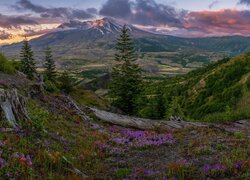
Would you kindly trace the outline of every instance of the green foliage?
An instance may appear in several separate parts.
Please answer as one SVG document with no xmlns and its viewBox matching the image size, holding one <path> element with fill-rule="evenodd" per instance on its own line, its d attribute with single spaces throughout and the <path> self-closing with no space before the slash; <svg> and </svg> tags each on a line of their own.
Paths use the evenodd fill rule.
<svg viewBox="0 0 250 180">
<path fill-rule="evenodd" d="M 183 117 L 184 115 L 184 114 L 181 107 L 179 103 L 179 100 L 176 96 L 172 101 L 168 110 L 167 109 L 166 117 L 169 118 L 173 116 Z"/>
<path fill-rule="evenodd" d="M 46 68 L 45 72 L 46 78 L 50 81 L 55 81 L 56 75 L 56 68 L 55 63 L 53 59 L 52 52 L 50 47 L 47 47 L 45 51 L 45 68 Z"/>
<path fill-rule="evenodd" d="M 149 87 L 145 87 L 148 85 L 146 84 L 144 85 L 144 92 L 140 94 L 142 95 L 138 98 L 138 115 L 145 118 L 155 119 L 158 120 L 164 118 L 166 110 L 165 102 L 166 103 L 164 96 L 164 89 L 162 85 L 160 84 L 154 84 L 153 89 L 148 92 L 149 93 L 153 93 L 147 97 L 145 94 L 147 93 L 146 91 L 145 93 L 145 89 L 149 90 Z"/>
<path fill-rule="evenodd" d="M 74 84 L 74 80 L 70 75 L 68 71 L 64 71 L 60 77 L 58 78 L 59 82 L 59 86 L 62 91 L 68 94 L 73 90 Z"/>
<path fill-rule="evenodd" d="M 250 117 L 250 111 L 248 110 L 233 110 L 235 111 L 230 111 L 230 113 L 226 111 L 227 112 L 223 112 L 208 114 L 200 119 L 203 121 L 215 123 L 220 122 L 236 121 L 239 120 L 246 119 Z"/>
<path fill-rule="evenodd" d="M 240 101 L 247 95 L 250 88 L 250 79 L 248 74 L 250 70 L 250 54 L 248 54 L 231 59 L 227 58 L 202 68 L 192 71 L 185 75 L 181 75 L 171 78 L 167 78 L 161 82 L 152 79 L 145 87 L 144 94 L 141 95 L 140 100 L 144 106 L 140 105 L 139 115 L 146 118 L 154 118 L 157 113 L 156 107 L 157 105 L 155 95 L 157 94 L 155 89 L 161 84 L 161 89 L 163 89 L 162 100 L 165 107 L 166 117 L 168 118 L 172 116 L 184 116 L 189 119 L 213 122 L 233 121 L 241 119 L 245 119 L 250 117 L 250 111 L 246 109 L 238 109 Z"/>
<path fill-rule="evenodd" d="M 4 55 L 2 54 L 0 54 L 0 71 L 1 71 L 8 74 L 14 74 L 16 70 L 15 71 L 15 66 L 14 61 L 8 61 Z"/>
<path fill-rule="evenodd" d="M 234 135 L 237 139 L 241 139 L 246 137 L 246 134 L 242 132 L 235 132 Z"/>
<path fill-rule="evenodd" d="M 45 83 L 45 87 L 46 91 L 53 93 L 59 93 L 60 91 L 58 88 L 58 87 L 57 83 L 52 81 L 46 80 Z"/>
<path fill-rule="evenodd" d="M 31 101 L 31 99 L 28 103 L 28 107 L 29 115 L 32 120 L 33 127 L 37 130 L 41 131 L 44 130 L 45 126 L 45 124 L 49 121 L 50 117 L 49 112 L 43 108 L 41 108 L 35 101 Z"/>
<path fill-rule="evenodd" d="M 135 113 L 136 109 L 136 100 L 140 92 L 141 82 L 141 70 L 138 65 L 134 62 L 136 59 L 135 52 L 132 40 L 130 37 L 128 27 L 124 26 L 117 44 L 117 52 L 115 56 L 115 59 L 117 63 L 112 70 L 112 79 L 109 88 L 109 94 L 113 101 L 113 105 L 120 109 L 127 114 L 131 114 Z"/>
<path fill-rule="evenodd" d="M 134 172 L 133 171 L 132 169 L 124 168 L 119 168 L 116 173 L 117 178 L 121 179 L 127 177 Z"/>
<path fill-rule="evenodd" d="M 34 57 L 33 56 L 33 52 L 30 45 L 29 44 L 29 43 L 26 39 L 23 43 L 23 46 L 20 53 L 21 65 L 20 70 L 25 74 L 26 74 L 29 79 L 33 79 L 35 74 L 36 74 L 36 70 Z"/>
<path fill-rule="evenodd" d="M 105 100 L 96 95 L 93 91 L 85 90 L 82 88 L 75 88 L 70 94 L 70 96 L 76 100 L 80 105 L 88 106 L 92 107 L 92 106 L 101 108 L 102 109 L 108 109 L 109 105 L 108 101 Z"/>
</svg>

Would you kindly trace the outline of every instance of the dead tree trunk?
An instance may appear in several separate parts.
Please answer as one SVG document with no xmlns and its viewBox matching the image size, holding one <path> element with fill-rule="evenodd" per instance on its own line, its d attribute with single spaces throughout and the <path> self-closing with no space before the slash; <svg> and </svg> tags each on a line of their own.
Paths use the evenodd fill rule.
<svg viewBox="0 0 250 180">
<path fill-rule="evenodd" d="M 7 120 L 12 127 L 14 127 L 18 126 L 20 120 L 21 121 L 29 121 L 30 119 L 28 115 L 28 113 L 25 107 L 25 103 L 23 97 L 19 95 L 18 94 L 16 89 L 7 90 L 1 89 L 0 90 L 0 120 Z"/>
<path fill-rule="evenodd" d="M 116 114 L 105 111 L 99 110 L 94 108 L 90 108 L 95 115 L 95 116 L 104 121 L 109 123 L 126 127 L 130 127 L 139 129 L 148 130 L 162 129 L 163 130 L 175 129 L 179 129 L 187 127 L 208 127 L 209 125 L 205 123 L 195 123 L 178 120 L 164 121 L 156 120 L 152 120 L 134 117 Z"/>
</svg>

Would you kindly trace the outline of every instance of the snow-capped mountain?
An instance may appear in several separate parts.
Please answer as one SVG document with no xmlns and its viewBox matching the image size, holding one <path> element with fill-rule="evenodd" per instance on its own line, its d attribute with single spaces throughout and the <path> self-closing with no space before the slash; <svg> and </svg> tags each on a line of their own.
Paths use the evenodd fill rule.
<svg viewBox="0 0 250 180">
<path fill-rule="evenodd" d="M 65 23 L 64 23 L 59 26 L 58 25 L 58 29 L 63 30 L 86 30 L 90 31 L 92 30 L 101 33 L 102 35 L 111 34 L 115 34 L 120 33 L 121 30 L 124 24 L 117 21 L 113 19 L 104 17 L 106 18 L 104 18 L 90 21 L 80 22 L 82 21 L 72 21 Z M 151 33 L 141 30 L 131 25 L 127 25 L 127 28 L 133 33 L 151 34 Z"/>
<path fill-rule="evenodd" d="M 122 25 L 118 23 L 111 19 L 107 18 L 102 18 L 104 19 L 99 19 L 91 21 L 79 22 L 81 21 L 69 21 L 71 22 L 61 24 L 58 28 L 61 29 L 66 29 L 64 30 L 73 29 L 79 29 L 83 30 L 96 29 L 100 31 L 100 32 L 104 34 L 107 33 L 116 33 L 121 31 Z"/>
</svg>

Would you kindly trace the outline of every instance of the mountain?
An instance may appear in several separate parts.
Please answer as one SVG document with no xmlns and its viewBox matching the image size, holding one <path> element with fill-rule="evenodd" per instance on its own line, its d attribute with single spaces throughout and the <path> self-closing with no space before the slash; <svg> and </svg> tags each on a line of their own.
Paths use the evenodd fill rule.
<svg viewBox="0 0 250 180">
<path fill-rule="evenodd" d="M 139 63 L 143 66 L 145 70 L 151 73 L 172 74 L 181 73 L 185 73 L 194 68 L 200 67 L 213 61 L 216 61 L 226 56 L 234 56 L 250 50 L 250 38 L 238 36 L 226 37 L 202 38 L 185 38 L 156 34 L 145 31 L 131 25 L 127 25 L 134 39 L 136 48 L 139 54 Z M 118 37 L 123 24 L 113 19 L 108 18 L 98 19 L 98 20 L 82 22 L 78 21 L 72 21 L 61 24 L 56 32 L 53 32 L 32 40 L 30 42 L 38 60 L 42 63 L 45 46 L 51 46 L 56 60 L 58 67 L 67 67 L 85 70 L 94 69 L 103 69 L 107 68 L 111 65 L 114 58 L 114 52 L 116 40 Z M 2 51 L 10 58 L 14 58 L 15 59 L 19 57 L 19 53 L 22 43 L 17 43 L 11 45 L 3 46 Z"/>
</svg>

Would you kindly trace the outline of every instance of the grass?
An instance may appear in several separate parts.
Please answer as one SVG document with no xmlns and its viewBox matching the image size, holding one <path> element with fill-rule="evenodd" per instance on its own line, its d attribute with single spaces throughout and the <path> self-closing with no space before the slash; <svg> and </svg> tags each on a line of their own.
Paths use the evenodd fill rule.
<svg viewBox="0 0 250 180">
<path fill-rule="evenodd" d="M 53 179 L 61 179 L 67 176 L 71 177 L 75 168 L 86 171 L 83 173 L 93 174 L 103 171 L 102 154 L 94 144 L 97 140 L 102 141 L 106 137 L 96 131 L 87 128 L 85 123 L 78 119 L 78 117 L 74 117 L 62 114 L 58 115 L 51 112 L 42 107 L 35 101 L 29 101 L 28 108 L 32 121 L 32 125 L 30 124 L 23 123 L 23 128 L 12 134 L 6 133 L 0 133 L 0 140 L 5 143 L 1 148 L 1 158 L 4 159 L 4 167 L 2 163 L 0 170 L 0 177 L 7 178 L 15 177 L 17 178 L 26 177 L 29 179 L 33 179 L 39 177 L 50 177 Z M 30 156 L 30 165 L 28 165 L 27 156 Z M 14 157 L 14 154 L 18 154 L 22 156 Z"/>
<path fill-rule="evenodd" d="M 80 89 L 76 89 L 70 94 L 79 104 L 92 107 L 98 107 L 103 109 L 107 109 L 109 107 L 109 103 L 100 97 L 97 96 L 94 92 L 87 90 Z"/>
</svg>

